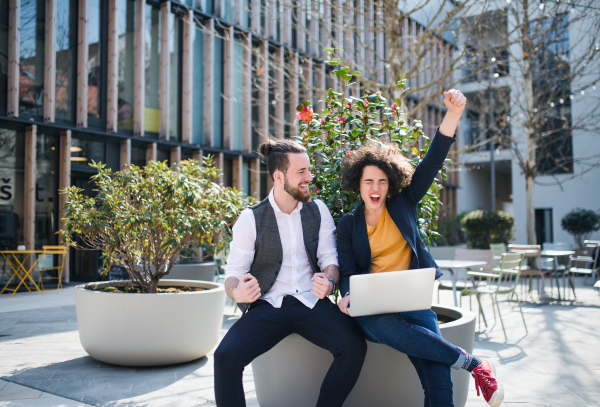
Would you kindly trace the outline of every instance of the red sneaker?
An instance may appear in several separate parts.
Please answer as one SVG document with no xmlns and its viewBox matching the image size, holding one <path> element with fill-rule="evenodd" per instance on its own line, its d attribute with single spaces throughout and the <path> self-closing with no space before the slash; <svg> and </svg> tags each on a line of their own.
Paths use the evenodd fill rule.
<svg viewBox="0 0 600 407">
<path fill-rule="evenodd" d="M 495 367 L 487 359 L 481 359 L 482 363 L 474 369 L 471 373 L 474 378 L 478 397 L 480 394 L 480 389 L 486 402 L 493 407 L 499 407 L 504 398 L 504 390 L 502 384 L 498 383 L 496 379 Z"/>
</svg>

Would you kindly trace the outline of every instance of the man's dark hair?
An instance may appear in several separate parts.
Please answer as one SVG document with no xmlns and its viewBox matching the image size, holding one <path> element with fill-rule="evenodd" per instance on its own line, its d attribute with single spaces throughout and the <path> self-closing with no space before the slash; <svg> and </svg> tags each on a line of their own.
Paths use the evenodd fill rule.
<svg viewBox="0 0 600 407">
<path fill-rule="evenodd" d="M 342 162 L 342 183 L 348 189 L 354 192 L 360 192 L 360 182 L 365 166 L 375 166 L 382 170 L 387 176 L 389 185 L 388 192 L 388 198 L 396 194 L 410 184 L 414 168 L 402 154 L 399 148 L 394 145 L 381 145 L 372 143 L 363 146 L 345 158 Z"/>
<path fill-rule="evenodd" d="M 283 172 L 285 174 L 289 166 L 289 160 L 286 153 L 306 153 L 306 149 L 299 143 L 289 139 L 281 139 L 277 140 L 269 139 L 261 143 L 258 150 L 263 163 L 267 164 L 268 171 L 272 179 L 274 179 L 274 172 L 278 170 Z"/>
</svg>

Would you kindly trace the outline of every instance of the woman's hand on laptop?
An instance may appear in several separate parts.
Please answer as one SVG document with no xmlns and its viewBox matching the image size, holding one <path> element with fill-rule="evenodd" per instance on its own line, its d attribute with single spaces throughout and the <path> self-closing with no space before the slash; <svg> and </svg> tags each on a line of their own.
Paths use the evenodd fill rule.
<svg viewBox="0 0 600 407">
<path fill-rule="evenodd" d="M 324 273 L 315 273 L 311 279 L 313 282 L 313 286 L 312 291 L 314 295 L 320 299 L 322 299 L 331 294 L 333 290 L 333 286 L 331 282 L 327 278 Z"/>
<path fill-rule="evenodd" d="M 338 306 L 343 313 L 349 315 L 347 309 L 349 307 L 350 303 L 350 296 L 348 295 L 344 297 L 338 302 Z"/>
<path fill-rule="evenodd" d="M 233 298 L 236 302 L 241 303 L 251 303 L 259 299 L 261 295 L 260 287 L 256 278 L 248 273 L 241 278 L 237 286 L 233 292 Z"/>
</svg>

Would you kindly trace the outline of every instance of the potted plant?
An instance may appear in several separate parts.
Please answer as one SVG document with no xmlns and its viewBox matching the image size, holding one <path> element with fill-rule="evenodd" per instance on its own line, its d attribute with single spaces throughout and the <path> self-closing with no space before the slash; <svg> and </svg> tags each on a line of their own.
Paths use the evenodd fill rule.
<svg viewBox="0 0 600 407">
<path fill-rule="evenodd" d="M 89 164 L 99 172 L 90 178 L 96 185 L 96 197 L 85 197 L 75 185 L 59 192 L 67 196 L 65 228 L 62 232 L 65 243 L 76 248 L 75 237 L 80 237 L 87 249 L 102 250 L 103 273 L 113 265 L 123 267 L 131 278 L 127 281 L 94 283 L 76 286 L 75 296 L 79 333 L 82 346 L 94 358 L 111 364 L 145 366 L 186 362 L 203 356 L 211 350 L 219 340 L 225 297 L 223 286 L 214 282 L 167 279 L 183 247 L 201 244 L 209 245 L 215 253 L 221 250 L 230 242 L 230 229 L 242 210 L 252 202 L 241 192 L 213 182 L 220 172 L 212 166 L 212 158 L 206 157 L 201 168 L 196 160 L 183 163 L 177 173 L 164 162 L 151 162 L 143 168 L 131 165 L 122 171 L 113 173 L 101 163 Z"/>
<path fill-rule="evenodd" d="M 475 210 L 467 214 L 461 221 L 462 228 L 466 233 L 467 244 L 473 249 L 489 249 L 491 243 L 503 243 L 506 245 L 513 236 L 515 224 L 514 219 L 510 214 L 501 211 L 495 212 L 479 210 Z"/>
<path fill-rule="evenodd" d="M 576 243 L 577 247 L 581 250 L 585 249 L 585 240 L 588 240 L 592 232 L 600 230 L 600 213 L 591 210 L 580 208 L 575 208 L 564 216 L 561 221 L 562 228 L 568 233 L 572 235 Z"/>
<path fill-rule="evenodd" d="M 341 164 L 344 156 L 348 156 L 367 142 L 379 143 L 390 142 L 396 144 L 416 168 L 429 148 L 430 140 L 423 132 L 421 121 L 415 120 L 411 123 L 403 111 L 401 96 L 391 103 L 379 92 L 366 92 L 358 97 L 347 96 L 348 88 L 353 85 L 352 79 L 362 74 L 340 66 L 340 59 L 334 58 L 337 47 L 324 49 L 331 57 L 326 63 L 336 68 L 333 72 L 341 82 L 341 94 L 330 89 L 320 102 L 326 102 L 326 108 L 319 114 L 315 114 L 308 101 L 297 106 L 297 119 L 302 121 L 297 138 L 307 149 L 313 171 L 313 197 L 321 200 L 327 205 L 335 222 L 361 202 L 360 195 L 343 189 L 340 184 Z M 252 362 L 256 393 L 261 406 L 306 406 L 315 404 L 323 378 L 333 358 L 329 353 L 296 335 L 292 335 Z M 358 383 L 344 405 L 369 405 L 386 406 L 397 405 L 399 400 L 406 400 L 406 405 L 423 405 L 423 395 L 417 374 L 405 355 L 382 345 L 369 343 L 365 364 Z M 445 338 L 468 351 L 472 350 L 474 341 L 475 317 L 469 310 L 438 306 L 433 308 L 439 319 L 450 321 L 441 332 Z M 440 236 L 438 232 L 439 191 L 443 188 L 440 181 L 436 179 L 419 205 L 417 212 L 420 236 L 426 245 L 435 245 L 435 240 Z M 455 382 L 456 406 L 465 404 L 470 376 L 463 371 L 453 375 Z M 403 94 L 406 81 L 403 76 L 396 85 L 399 94 Z M 447 179 L 448 168 L 443 167 L 440 173 L 442 179 Z M 409 382 L 415 385 L 397 386 Z M 281 368 L 272 369 L 275 365 Z"/>
</svg>

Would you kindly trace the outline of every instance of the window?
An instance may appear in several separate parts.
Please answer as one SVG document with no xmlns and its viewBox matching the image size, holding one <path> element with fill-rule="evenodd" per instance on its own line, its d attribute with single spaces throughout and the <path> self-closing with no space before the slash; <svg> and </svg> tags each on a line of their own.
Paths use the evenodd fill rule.
<svg viewBox="0 0 600 407">
<path fill-rule="evenodd" d="M 145 69 L 145 100 L 144 123 L 145 133 L 153 133 L 158 134 L 160 130 L 159 95 L 160 87 L 160 46 L 161 42 L 160 33 L 160 9 L 149 4 L 146 4 L 145 17 L 146 15 L 144 39 L 145 59 L 144 63 Z"/>
<path fill-rule="evenodd" d="M 78 4 L 77 0 L 57 1 L 56 32 L 56 73 L 55 96 L 55 114 L 57 120 L 74 121 L 74 112 L 76 97 L 76 68 L 77 64 L 76 57 L 77 40 Z"/>
<path fill-rule="evenodd" d="M 8 80 L 7 76 L 8 70 L 8 0 L 0 0 L 0 115 L 6 115 L 7 101 L 7 85 Z"/>
<path fill-rule="evenodd" d="M 102 60 L 103 54 L 101 41 L 102 35 L 103 9 L 100 0 L 90 0 L 87 2 L 88 8 L 88 39 L 88 114 L 88 118 L 94 120 L 103 117 L 104 106 L 102 94 L 105 88 Z"/>
<path fill-rule="evenodd" d="M 193 113 L 192 124 L 192 144 L 203 145 L 204 105 L 204 45 L 205 37 L 203 32 L 196 29 L 192 29 L 193 55 L 193 68 L 192 73 L 193 77 L 192 94 L 192 109 Z"/>
<path fill-rule="evenodd" d="M 536 20 L 530 23 L 530 35 L 534 43 L 534 49 L 532 53 L 533 91 L 536 106 L 541 107 L 542 123 L 538 130 L 540 139 L 537 152 L 538 172 L 546 174 L 568 173 L 573 171 L 572 157 L 573 153 L 571 130 L 571 110 L 570 67 L 569 63 L 570 53 L 569 47 L 568 14 L 564 14 L 555 17 Z"/>
<path fill-rule="evenodd" d="M 23 233 L 22 224 L 24 213 L 23 201 L 24 197 L 24 158 L 25 138 L 24 134 L 14 130 L 4 129 L 0 129 L 0 249 L 7 250 L 15 250 L 19 244 L 23 244 Z"/>
<path fill-rule="evenodd" d="M 134 82 L 134 55 L 135 33 L 135 6 L 136 4 L 134 0 L 119 0 L 118 7 L 118 54 L 119 52 L 118 62 L 118 129 L 121 130 L 133 131 Z"/>
<path fill-rule="evenodd" d="M 19 75 L 19 116 L 23 118 L 33 118 L 42 121 L 43 115 L 44 67 L 45 61 L 45 0 L 22 0 L 20 7 L 20 52 Z"/>
<path fill-rule="evenodd" d="M 58 243 L 58 237 L 56 233 L 58 230 L 58 137 L 42 133 L 38 133 L 36 139 L 36 164 L 35 219 L 35 249 L 40 250 L 43 245 L 54 245 Z"/>
<path fill-rule="evenodd" d="M 181 141 L 180 130 L 181 125 L 180 121 L 181 103 L 180 91 L 181 83 L 181 65 L 180 60 L 182 52 L 180 48 L 181 44 L 181 24 L 180 17 L 169 12 L 169 47 L 170 73 L 169 117 L 169 139 L 172 141 Z"/>
</svg>

